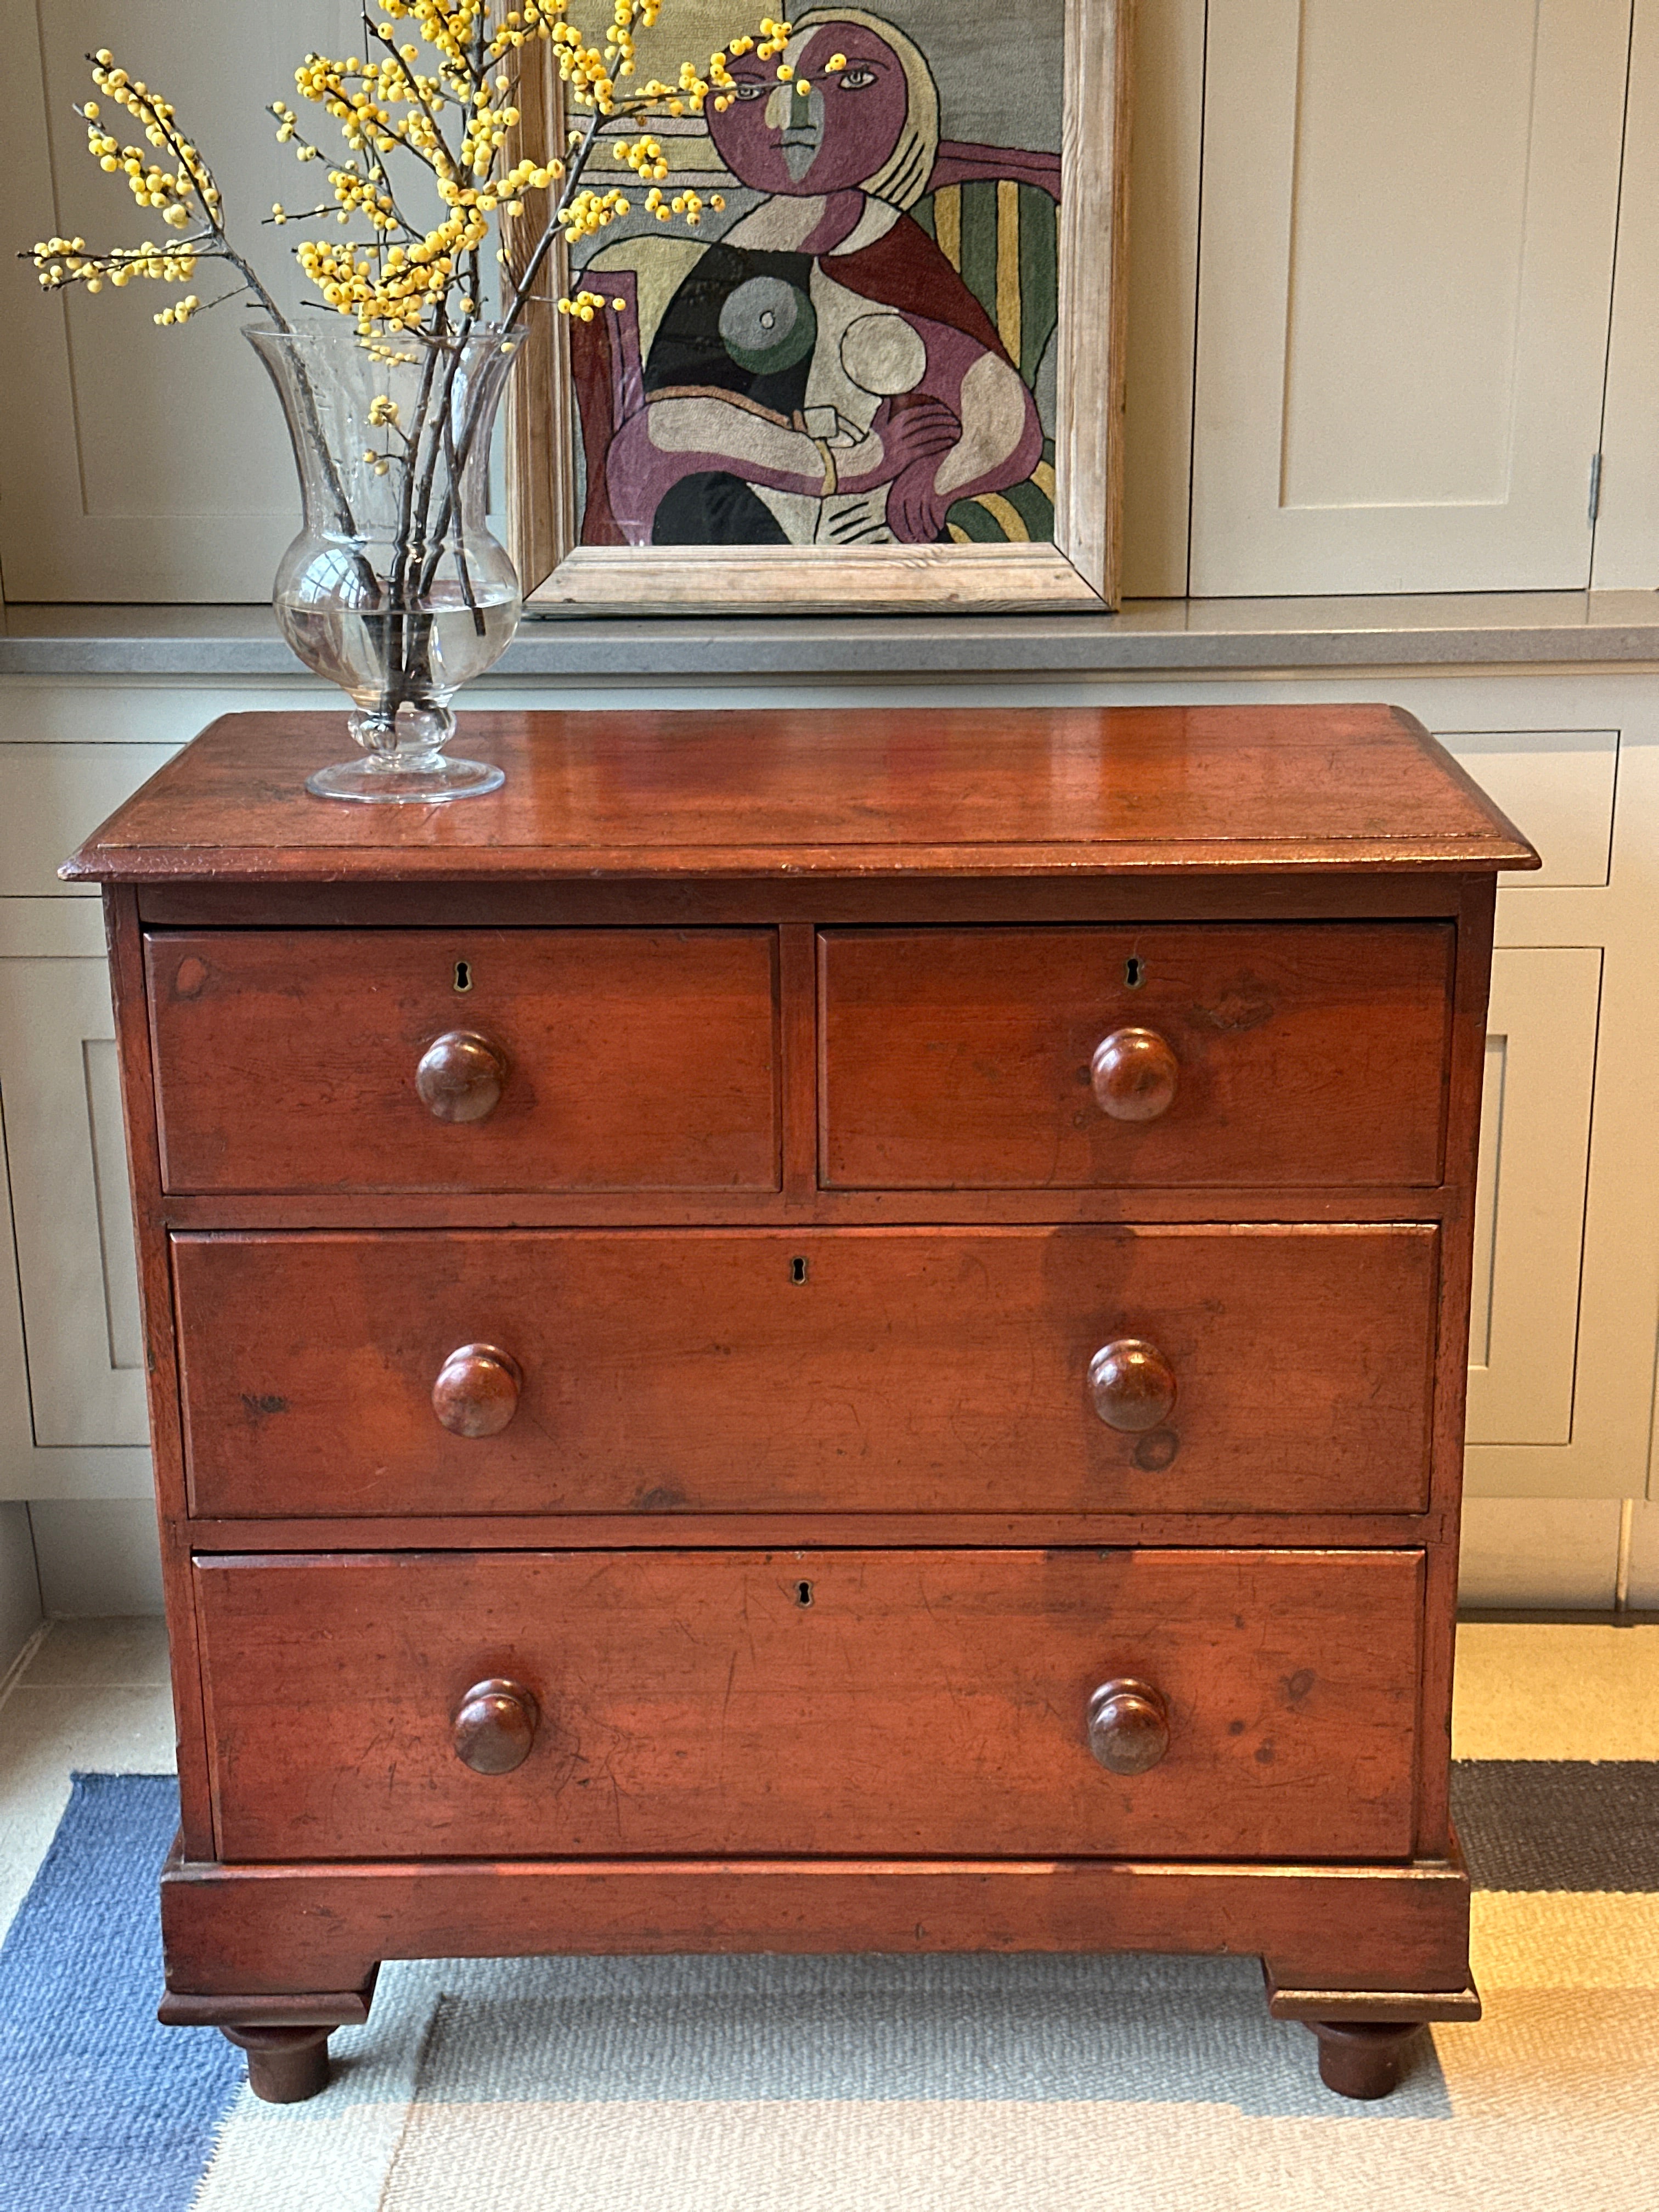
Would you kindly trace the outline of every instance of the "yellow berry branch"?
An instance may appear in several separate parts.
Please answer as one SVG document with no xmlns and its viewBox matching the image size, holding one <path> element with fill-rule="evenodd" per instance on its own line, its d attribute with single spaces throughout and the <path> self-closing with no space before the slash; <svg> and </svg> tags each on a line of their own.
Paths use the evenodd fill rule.
<svg viewBox="0 0 1659 2212">
<path fill-rule="evenodd" d="M 363 52 L 340 58 L 311 52 L 295 71 L 295 95 L 337 125 L 343 149 L 330 161 L 284 100 L 270 103 L 277 137 L 301 165 L 324 163 L 330 197 L 299 212 L 274 203 L 266 225 L 332 223 L 345 236 L 305 235 L 292 250 L 321 307 L 349 317 L 370 356 L 392 362 L 409 338 L 428 340 L 416 402 L 407 423 L 378 398 L 369 422 L 387 441 L 365 450 L 364 464 L 377 476 L 399 470 L 395 605 L 412 604 L 429 582 L 453 518 L 456 482 L 484 419 L 476 408 L 458 425 L 451 413 L 464 345 L 485 313 L 485 251 L 494 230 L 505 296 L 496 331 L 509 346 L 556 246 L 568 251 L 629 214 L 696 228 L 724 199 L 689 188 L 665 194 L 670 159 L 651 127 L 728 106 L 737 90 L 730 62 L 744 55 L 775 63 L 778 81 L 809 89 L 784 58 L 793 26 L 769 16 L 697 64 L 681 62 L 672 81 L 638 78 L 638 34 L 655 28 L 665 0 L 610 0 L 611 21 L 592 37 L 571 21 L 572 0 L 374 0 L 362 9 Z M 182 288 L 154 321 L 173 328 L 231 300 L 252 295 L 278 331 L 292 329 L 255 270 L 227 235 L 222 196 L 209 163 L 179 127 L 173 106 L 102 49 L 88 58 L 97 93 L 137 126 L 132 143 L 110 125 L 98 100 L 82 106 L 89 154 L 105 173 L 124 176 L 134 202 L 171 233 L 168 240 L 94 250 L 82 237 L 41 240 L 29 253 L 46 290 L 122 289 L 136 276 Z M 514 158 L 521 69 L 540 52 L 553 63 L 574 124 L 562 155 Z M 343 533 L 355 534 L 353 513 L 301 368 L 298 380 Z M 434 222 L 406 212 L 392 171 L 404 156 L 441 205 Z M 627 127 L 613 149 L 630 189 L 587 181 L 601 136 L 619 122 Z M 557 302 L 561 313 L 583 323 L 627 301 L 583 288 Z M 226 263 L 240 285 L 205 302 L 189 287 L 201 261 Z M 514 248 L 529 194 L 548 195 L 546 214 L 520 266 Z M 441 459 L 449 478 L 434 526 Z"/>
<path fill-rule="evenodd" d="M 333 222 L 369 233 L 333 243 L 309 237 L 294 252 L 325 307 L 354 316 L 365 339 L 420 331 L 436 336 L 471 324 L 483 299 L 483 252 L 493 224 L 522 218 L 527 193 L 555 195 L 547 219 L 520 270 L 505 245 L 496 252 L 509 295 L 505 319 L 515 324 L 553 244 L 576 245 L 636 210 L 627 191 L 589 185 L 585 174 L 605 126 L 694 117 L 734 97 L 730 61 L 744 54 L 775 61 L 781 82 L 794 80 L 784 55 L 793 26 L 772 16 L 712 53 L 705 65 L 681 62 L 673 80 L 637 82 L 639 33 L 655 27 L 665 0 L 611 0 L 611 22 L 592 37 L 571 19 L 572 0 L 380 0 L 362 9 L 365 52 L 340 58 L 312 52 L 295 70 L 295 92 L 338 124 L 345 150 L 326 170 L 332 199 L 297 213 L 276 202 L 267 224 Z M 124 287 L 134 276 L 187 285 L 201 258 L 225 259 L 278 327 L 288 327 L 267 290 L 225 234 L 220 191 L 207 161 L 178 129 L 172 105 L 118 65 L 107 47 L 89 58 L 96 88 L 138 125 L 146 146 L 125 143 L 106 125 L 97 100 L 83 106 L 89 152 L 106 173 L 125 174 L 135 201 L 182 235 L 173 243 L 94 251 L 80 238 L 40 240 L 31 255 L 45 289 Z M 583 118 L 563 158 L 507 160 L 507 149 L 522 118 L 515 96 L 526 49 L 550 48 L 569 106 Z M 640 213 L 695 228 L 721 197 L 661 193 L 669 167 L 660 142 L 645 129 L 616 143 L 615 155 L 648 191 Z M 424 228 L 404 211 L 387 164 L 404 155 L 428 177 L 445 212 Z M 270 103 L 278 137 L 304 164 L 325 159 L 286 101 Z M 199 308 L 188 292 L 155 319 L 178 324 Z"/>
</svg>

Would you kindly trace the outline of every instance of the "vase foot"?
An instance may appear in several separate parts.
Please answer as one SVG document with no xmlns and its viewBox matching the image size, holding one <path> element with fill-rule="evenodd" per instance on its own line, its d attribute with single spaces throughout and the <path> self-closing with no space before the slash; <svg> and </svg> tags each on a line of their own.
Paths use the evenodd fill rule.
<svg viewBox="0 0 1659 2212">
<path fill-rule="evenodd" d="M 491 763 L 434 754 L 386 761 L 384 757 L 369 756 L 338 763 L 317 771 L 307 780 L 306 789 L 317 797 L 375 803 L 429 805 L 495 792 L 505 783 L 504 771 Z"/>
</svg>

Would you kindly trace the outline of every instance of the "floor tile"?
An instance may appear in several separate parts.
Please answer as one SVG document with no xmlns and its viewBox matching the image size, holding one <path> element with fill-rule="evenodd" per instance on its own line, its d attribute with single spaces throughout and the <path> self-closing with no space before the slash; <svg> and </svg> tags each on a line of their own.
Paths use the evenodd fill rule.
<svg viewBox="0 0 1659 2212">
<path fill-rule="evenodd" d="M 137 1616 L 105 1619 L 60 1620 L 53 1622 L 21 1678 L 27 1686 L 165 1686 L 169 1680 L 166 1622 L 156 1617 Z"/>
</svg>

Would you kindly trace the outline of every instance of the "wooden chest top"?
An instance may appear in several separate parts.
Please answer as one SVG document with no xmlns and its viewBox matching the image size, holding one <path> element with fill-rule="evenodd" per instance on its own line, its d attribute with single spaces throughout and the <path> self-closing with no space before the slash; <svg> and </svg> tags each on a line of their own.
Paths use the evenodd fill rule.
<svg viewBox="0 0 1659 2212">
<path fill-rule="evenodd" d="M 120 882 L 331 882 L 781 877 L 1093 878 L 1188 872 L 1487 873 L 1540 865 L 1528 842 L 1409 714 L 1382 705 L 1046 709 L 850 708 L 738 711 L 468 713 L 457 742 L 507 769 L 498 794 L 431 808 L 331 805 L 305 797 L 305 775 L 344 749 L 338 720 L 313 712 L 231 715 L 216 721 L 95 833 L 62 872 L 70 879 Z"/>
</svg>

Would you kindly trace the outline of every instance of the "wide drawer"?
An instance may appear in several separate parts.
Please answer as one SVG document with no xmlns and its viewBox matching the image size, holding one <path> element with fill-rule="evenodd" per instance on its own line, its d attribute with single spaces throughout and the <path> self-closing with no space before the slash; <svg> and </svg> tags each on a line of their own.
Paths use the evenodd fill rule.
<svg viewBox="0 0 1659 2212">
<path fill-rule="evenodd" d="M 1441 1164 L 1455 933 L 1448 923 L 830 930 L 820 934 L 822 1177 L 836 1188 L 1294 1187 L 1437 1183 Z"/>
<path fill-rule="evenodd" d="M 652 1854 L 1101 1855 L 1171 1858 L 1398 1859 L 1412 1850 L 1420 1553 L 1007 1551 L 459 1554 L 198 1559 L 196 1575 L 219 1850 L 227 1860 Z"/>
<path fill-rule="evenodd" d="M 1427 1224 L 793 1231 L 578 1231 L 178 1236 L 173 1244 L 192 1509 L 200 1516 L 265 1516 L 572 1511 L 1412 1510 L 1425 1504 L 1438 1279 L 1438 1233 Z"/>
<path fill-rule="evenodd" d="M 775 935 L 769 930 L 260 931 L 153 934 L 145 944 L 164 1182 L 176 1192 L 666 1188 L 774 1189 L 779 1176 Z"/>
</svg>

